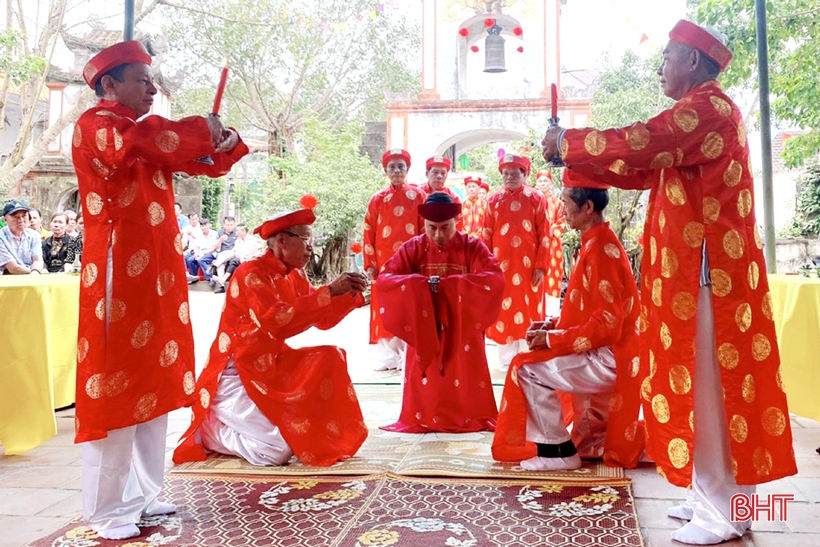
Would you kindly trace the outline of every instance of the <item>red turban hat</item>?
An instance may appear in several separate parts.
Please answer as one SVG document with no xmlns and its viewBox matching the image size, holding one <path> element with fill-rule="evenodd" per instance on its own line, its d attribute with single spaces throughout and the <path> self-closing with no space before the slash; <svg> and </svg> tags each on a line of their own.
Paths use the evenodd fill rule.
<svg viewBox="0 0 820 547">
<path fill-rule="evenodd" d="M 468 176 L 464 178 L 463 182 L 465 186 L 470 183 L 473 183 L 478 185 L 481 187 L 485 186 L 484 185 L 481 178 L 477 177 L 473 178 L 472 176 Z M 487 189 L 489 189 L 488 185 L 487 184 Z"/>
<path fill-rule="evenodd" d="M 551 180 L 553 180 L 553 176 L 551 172 L 547 170 L 539 170 L 536 174 L 536 179 L 538 178 L 545 177 Z"/>
<path fill-rule="evenodd" d="M 87 84 L 93 89 L 100 78 L 113 68 L 125 64 L 146 64 L 150 66 L 152 62 L 150 55 L 141 42 L 134 40 L 115 44 L 103 50 L 88 61 L 83 70 L 83 77 Z"/>
<path fill-rule="evenodd" d="M 411 162 L 410 154 L 406 150 L 400 149 L 390 149 L 385 152 L 382 157 L 382 165 L 385 170 L 390 160 L 397 159 L 403 159 L 406 163 L 409 169 Z"/>
<path fill-rule="evenodd" d="M 716 63 L 722 72 L 726 69 L 733 57 L 732 52 L 717 38 L 708 31 L 701 27 L 687 20 L 680 20 L 669 33 L 670 40 L 687 45 L 700 51 Z"/>
<path fill-rule="evenodd" d="M 491 188 L 490 189 L 489 183 L 480 179 L 478 179 L 479 181 L 479 186 L 485 190 L 485 191 L 489 192 Z"/>
<path fill-rule="evenodd" d="M 605 190 L 609 189 L 610 185 L 592 177 L 578 173 L 577 171 L 564 168 L 562 175 L 562 182 L 564 187 L 569 188 L 581 188 Z"/>
<path fill-rule="evenodd" d="M 315 215 L 311 209 L 301 209 L 296 211 L 279 213 L 275 214 L 254 230 L 254 234 L 259 234 L 261 238 L 266 240 L 276 234 L 294 226 L 305 225 L 312 225 L 315 221 Z"/>
<path fill-rule="evenodd" d="M 451 168 L 451 161 L 448 157 L 442 156 L 433 156 L 426 161 L 426 170 L 430 170 L 432 167 L 436 166 L 443 167 L 449 171 Z"/>
<path fill-rule="evenodd" d="M 505 167 L 512 166 L 520 168 L 524 170 L 526 176 L 529 176 L 531 167 L 531 161 L 525 157 L 514 155 L 506 155 L 499 160 L 499 172 L 501 172 Z"/>
</svg>

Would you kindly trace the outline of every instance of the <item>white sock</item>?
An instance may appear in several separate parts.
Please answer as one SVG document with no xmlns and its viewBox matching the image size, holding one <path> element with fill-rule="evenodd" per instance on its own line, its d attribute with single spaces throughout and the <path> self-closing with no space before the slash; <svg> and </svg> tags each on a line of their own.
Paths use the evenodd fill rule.
<svg viewBox="0 0 820 547">
<path fill-rule="evenodd" d="M 565 458 L 548 458 L 536 456 L 521 462 L 521 467 L 526 470 L 535 471 L 546 471 L 569 470 L 577 469 L 581 467 L 580 455 L 576 454 Z"/>
<path fill-rule="evenodd" d="M 150 508 L 146 508 L 146 510 L 141 514 L 144 516 L 153 516 L 170 514 L 176 512 L 177 507 L 173 504 L 164 502 L 155 501 Z"/>
<path fill-rule="evenodd" d="M 667 511 L 667 516 L 673 518 L 677 519 L 690 521 L 693 517 L 693 511 L 692 507 L 683 504 L 670 507 Z"/>
<path fill-rule="evenodd" d="M 114 540 L 119 540 L 132 538 L 140 535 L 140 529 L 134 524 L 124 525 L 96 531 L 97 535 L 105 539 Z"/>
<path fill-rule="evenodd" d="M 725 540 L 719 536 L 691 522 L 672 532 L 671 535 L 672 539 L 681 543 L 693 545 L 712 545 L 724 542 Z"/>
</svg>

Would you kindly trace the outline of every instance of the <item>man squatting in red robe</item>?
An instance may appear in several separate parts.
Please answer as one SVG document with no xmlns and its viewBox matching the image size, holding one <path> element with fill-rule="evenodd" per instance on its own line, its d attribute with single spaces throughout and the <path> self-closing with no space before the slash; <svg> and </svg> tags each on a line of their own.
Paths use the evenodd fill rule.
<svg viewBox="0 0 820 547">
<path fill-rule="evenodd" d="M 76 442 L 82 443 L 83 515 L 90 528 L 106 539 L 123 539 L 138 536 L 140 516 L 173 513 L 175 506 L 157 501 L 163 479 L 167 412 L 192 403 L 194 391 L 194 355 L 180 234 L 175 217 L 172 175 L 176 172 L 221 177 L 248 151 L 234 130 L 224 128 L 217 116 L 186 118 L 176 122 L 154 115 L 143 117 L 151 110 L 155 93 L 150 56 L 140 42 L 130 41 L 107 47 L 88 62 L 82 76 L 101 99 L 98 104 L 84 113 L 75 125 L 72 147 L 86 229 L 81 278 L 77 365 Z M 195 161 L 209 155 L 214 164 Z"/>
<path fill-rule="evenodd" d="M 400 336 L 408 345 L 401 413 L 398 422 L 381 428 L 386 430 L 409 433 L 490 431 L 495 428 L 497 409 L 486 357 L 483 330 L 496 319 L 501 302 L 504 279 L 497 261 L 481 241 L 456 230 L 456 222 L 462 206 L 445 193 L 437 192 L 428 196 L 417 212 L 424 219 L 425 233 L 404 243 L 385 264 L 377 283 L 385 310 L 383 320 L 386 327 Z"/>
<path fill-rule="evenodd" d="M 521 467 L 530 470 L 578 469 L 581 457 L 602 458 L 609 465 L 635 467 L 644 445 L 643 427 L 639 420 L 641 381 L 645 375 L 639 360 L 638 325 L 640 310 L 638 291 L 626 253 L 602 213 L 609 201 L 606 185 L 566 170 L 563 177 L 564 187 L 561 197 L 569 226 L 582 232 L 580 254 L 569 280 L 560 316 L 531 324 L 526 337 L 531 351 L 519 354 L 514 360 L 506 380 L 498 426 L 493 445 L 494 458 L 501 460 L 521 460 Z M 571 394 L 572 434 L 567 431 L 558 392 Z"/>
<path fill-rule="evenodd" d="M 217 337 L 212 345 L 208 363 L 197 382 L 193 424 L 183 435 L 173 457 L 176 463 L 205 459 L 206 450 L 241 457 L 254 465 L 286 465 L 294 454 L 307 465 L 326 466 L 353 456 L 368 435 L 353 386 L 348 375 L 345 352 L 333 345 L 292 349 L 287 344 L 287 339 L 315 326 L 321 329 L 330 329 L 355 308 L 365 304 L 361 294 L 366 288 L 367 278 L 361 273 L 343 273 L 328 285 L 313 290 L 303 269 L 312 254 L 312 225 L 316 218 L 310 208 L 276 215 L 254 231 L 268 242 L 265 255 L 240 265 L 231 279 Z"/>
</svg>

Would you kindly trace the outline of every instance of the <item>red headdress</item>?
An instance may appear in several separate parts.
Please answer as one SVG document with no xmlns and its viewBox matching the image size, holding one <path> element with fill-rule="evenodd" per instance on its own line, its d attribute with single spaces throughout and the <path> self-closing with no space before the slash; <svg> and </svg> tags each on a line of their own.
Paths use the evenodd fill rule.
<svg viewBox="0 0 820 547">
<path fill-rule="evenodd" d="M 137 63 L 151 65 L 151 56 L 140 41 L 132 40 L 131 41 L 121 42 L 104 49 L 88 61 L 83 70 L 83 77 L 87 84 L 93 89 L 100 78 L 112 69 L 120 65 Z"/>
<path fill-rule="evenodd" d="M 698 50 L 711 59 L 719 66 L 721 71 L 726 69 L 733 57 L 732 52 L 717 38 L 708 31 L 701 27 L 687 20 L 680 20 L 669 33 L 670 40 L 682 43 Z"/>
</svg>

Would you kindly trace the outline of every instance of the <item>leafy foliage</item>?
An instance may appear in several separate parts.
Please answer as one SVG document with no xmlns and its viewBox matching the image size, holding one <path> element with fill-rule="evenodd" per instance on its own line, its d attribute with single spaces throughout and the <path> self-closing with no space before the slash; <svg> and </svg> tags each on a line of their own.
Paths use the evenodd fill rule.
<svg viewBox="0 0 820 547">
<path fill-rule="evenodd" d="M 220 212 L 222 207 L 222 201 L 224 190 L 224 178 L 213 179 L 205 177 L 197 177 L 201 180 L 203 193 L 202 200 L 202 213 L 201 217 L 210 220 L 211 226 L 215 228 L 221 224 Z"/>
<path fill-rule="evenodd" d="M 790 226 L 785 229 L 787 233 L 794 236 L 815 237 L 820 233 L 820 165 L 815 161 L 805 171 L 798 181 L 798 188 L 796 213 Z"/>
<path fill-rule="evenodd" d="M 24 45 L 25 35 L 21 30 L 7 28 L 0 30 L 0 51 L 7 53 L 16 51 L 21 53 L 0 56 L 0 69 L 3 73 L 4 77 L 9 79 L 14 86 L 18 86 L 29 80 L 32 76 L 42 73 L 47 63 L 46 59 L 34 54 L 27 53 Z"/>
</svg>

